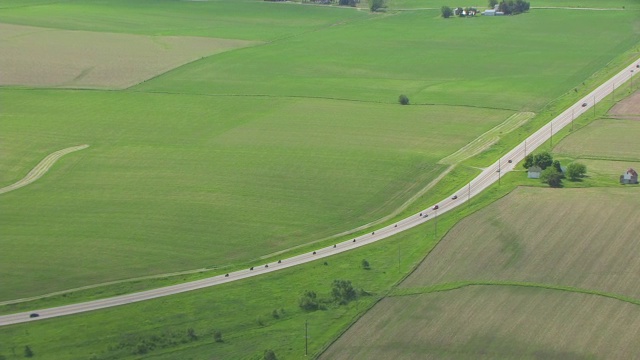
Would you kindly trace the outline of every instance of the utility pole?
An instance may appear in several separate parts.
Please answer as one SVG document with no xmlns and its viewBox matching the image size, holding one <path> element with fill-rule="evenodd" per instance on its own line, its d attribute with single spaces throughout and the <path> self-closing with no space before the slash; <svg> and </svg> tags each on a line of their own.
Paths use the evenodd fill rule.
<svg viewBox="0 0 640 360">
<path fill-rule="evenodd" d="M 571 131 L 573 131 L 574 114 L 574 109 L 573 107 L 572 107 L 571 111 L 572 109 L 571 124 Z"/>
<path fill-rule="evenodd" d="M 468 206 L 469 208 L 471 204 L 470 203 L 471 187 L 471 182 L 469 182 L 468 187 Z"/>
<path fill-rule="evenodd" d="M 400 263 L 400 244 L 398 244 L 398 270 L 400 274 L 400 266 L 401 268 Z"/>
<path fill-rule="evenodd" d="M 305 358 L 308 354 L 308 320 L 305 320 Z"/>
<path fill-rule="evenodd" d="M 554 123 L 550 122 L 550 145 L 552 149 L 553 147 L 553 124 Z"/>
<path fill-rule="evenodd" d="M 434 229 L 435 237 L 437 240 L 437 222 L 438 218 L 437 213 L 437 209 L 435 209 L 435 214 L 434 225 Z"/>
<path fill-rule="evenodd" d="M 527 142 L 525 138 L 524 145 L 524 155 L 526 158 L 527 154 Z"/>
<path fill-rule="evenodd" d="M 499 183 L 500 186 L 501 182 L 501 158 L 499 158 L 499 166 L 498 171 L 499 179 L 498 177 Z"/>
</svg>

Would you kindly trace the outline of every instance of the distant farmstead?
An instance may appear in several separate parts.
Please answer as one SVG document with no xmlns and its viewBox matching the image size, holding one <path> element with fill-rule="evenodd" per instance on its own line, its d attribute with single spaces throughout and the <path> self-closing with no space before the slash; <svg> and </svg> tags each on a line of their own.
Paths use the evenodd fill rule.
<svg viewBox="0 0 640 360">
<path fill-rule="evenodd" d="M 638 174 L 634 169 L 630 168 L 624 174 L 620 176 L 620 183 L 623 184 L 638 184 Z"/>
</svg>

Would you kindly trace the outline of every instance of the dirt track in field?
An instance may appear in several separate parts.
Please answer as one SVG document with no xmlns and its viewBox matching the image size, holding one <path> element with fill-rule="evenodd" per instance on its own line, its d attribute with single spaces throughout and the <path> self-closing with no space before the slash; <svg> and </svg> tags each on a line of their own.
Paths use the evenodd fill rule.
<svg viewBox="0 0 640 360">
<path fill-rule="evenodd" d="M 198 37 L 152 36 L 54 29 L 5 24 L 0 24 L 0 85 L 16 85 L 40 87 L 116 89 L 123 89 L 132 86 L 187 63 L 215 54 L 258 43 L 249 41 Z"/>
<path fill-rule="evenodd" d="M 614 118 L 634 120 L 640 120 L 640 91 L 638 91 L 633 94 L 625 99 L 616 104 L 609 112 L 609 115 Z"/>
<path fill-rule="evenodd" d="M 90 145 L 83 145 L 71 147 L 57 151 L 47 156 L 39 163 L 22 179 L 15 183 L 0 189 L 0 194 L 2 194 L 21 188 L 37 180 L 45 174 L 53 165 L 53 164 L 63 156 L 72 152 L 88 148 Z"/>
</svg>

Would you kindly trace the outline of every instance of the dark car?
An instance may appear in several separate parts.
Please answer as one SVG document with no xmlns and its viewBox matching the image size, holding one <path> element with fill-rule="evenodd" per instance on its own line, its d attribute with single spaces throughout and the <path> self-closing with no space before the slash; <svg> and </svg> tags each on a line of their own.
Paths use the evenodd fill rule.
<svg viewBox="0 0 640 360">
<path fill-rule="evenodd" d="M 32 313 L 28 316 L 31 318 L 34 318 L 39 317 L 39 314 L 37 313 Z"/>
<path fill-rule="evenodd" d="M 456 200 L 458 197 L 459 196 L 455 195 L 452 197 L 452 200 Z"/>
<path fill-rule="evenodd" d="M 435 210 L 439 209 L 439 205 L 435 205 L 433 208 L 433 210 Z"/>
<path fill-rule="evenodd" d="M 588 105 L 585 101 L 583 104 L 582 102 L 582 107 L 586 107 Z"/>
</svg>

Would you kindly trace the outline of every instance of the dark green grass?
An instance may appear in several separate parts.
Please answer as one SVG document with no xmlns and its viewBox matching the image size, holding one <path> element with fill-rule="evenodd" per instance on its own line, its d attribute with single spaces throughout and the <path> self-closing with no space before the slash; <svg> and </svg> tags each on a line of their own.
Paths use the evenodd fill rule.
<svg viewBox="0 0 640 360">
<path fill-rule="evenodd" d="M 396 103 L 400 94 L 406 94 L 412 104 L 442 104 L 538 111 L 545 105 L 567 91 L 581 85 L 583 81 L 640 40 L 638 13 L 630 11 L 605 12 L 585 11 L 569 13 L 546 10 L 521 16 L 493 19 L 487 18 L 461 19 L 445 22 L 437 18 L 438 11 L 406 12 L 329 28 L 321 32 L 306 34 L 285 41 L 223 54 L 182 67 L 136 87 L 137 91 L 163 91 L 177 93 L 229 94 L 253 94 L 275 96 L 300 96 L 338 98 L 377 102 Z"/>
<path fill-rule="evenodd" d="M 103 1 L 97 0 L 52 2 L 35 0 L 28 3 L 22 1 L 2 0 L 0 4 L 0 21 L 7 23 L 74 30 L 83 30 L 153 35 L 202 36 L 224 38 L 269 41 L 321 28 L 350 19 L 365 18 L 367 13 L 353 10 L 259 1 L 183 1 L 161 0 L 117 0 Z"/>
<path fill-rule="evenodd" d="M 509 116 L 509 112 L 472 108 L 456 110 L 456 118 L 440 121 L 453 112 L 449 107 L 405 107 L 322 100 L 190 96 L 105 92 L 4 90 L 2 153 L 1 183 L 6 186 L 20 179 L 47 154 L 60 149 L 86 143 L 92 147 L 63 157 L 44 177 L 27 187 L 2 195 L 0 271 L 4 279 L 0 300 L 6 300 L 125 278 L 184 270 L 237 264 L 356 227 L 388 214 L 440 173 L 444 167 L 436 162 Z M 34 262 L 33 257 L 48 260 Z"/>
</svg>

